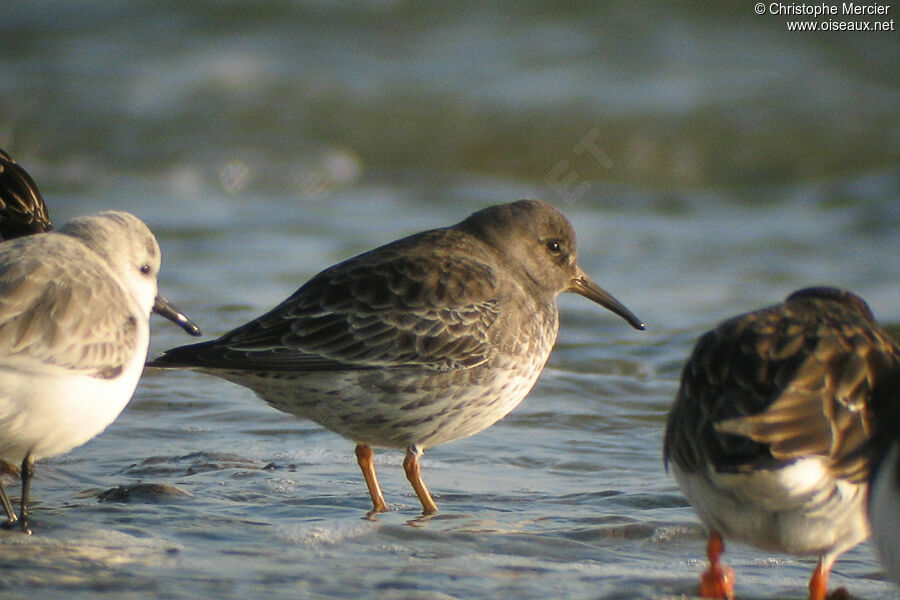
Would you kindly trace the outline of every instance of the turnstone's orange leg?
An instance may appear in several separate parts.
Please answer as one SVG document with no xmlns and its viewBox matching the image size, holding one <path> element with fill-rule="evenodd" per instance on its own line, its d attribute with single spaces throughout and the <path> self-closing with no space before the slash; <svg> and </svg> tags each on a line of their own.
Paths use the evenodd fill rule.
<svg viewBox="0 0 900 600">
<path fill-rule="evenodd" d="M 417 446 L 410 446 L 407 450 L 403 465 L 407 478 L 414 489 L 422 505 L 424 515 L 428 515 L 435 514 L 438 510 L 436 505 L 421 476 L 421 472 L 418 460 L 422 452 Z"/>
<path fill-rule="evenodd" d="M 373 509 L 370 514 L 372 514 L 389 511 L 378 482 L 373 461 L 374 453 L 371 447 L 366 444 L 358 443 L 355 450 L 358 463 L 362 472 L 373 503 Z"/>
<path fill-rule="evenodd" d="M 826 567 L 823 563 L 823 559 L 821 557 L 809 582 L 809 600 L 825 600 L 827 596 L 828 583 L 830 572 L 830 567 Z"/>
<path fill-rule="evenodd" d="M 720 563 L 720 558 L 724 550 L 724 543 L 718 531 L 711 531 L 707 546 L 707 554 L 710 564 L 709 568 L 701 575 L 700 596 L 704 598 L 713 598 L 725 600 L 734 599 L 734 573 L 732 569 Z"/>
</svg>

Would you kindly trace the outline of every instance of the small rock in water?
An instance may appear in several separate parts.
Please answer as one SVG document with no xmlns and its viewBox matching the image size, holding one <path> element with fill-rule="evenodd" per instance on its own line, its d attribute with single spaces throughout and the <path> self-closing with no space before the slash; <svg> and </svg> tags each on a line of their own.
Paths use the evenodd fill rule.
<svg viewBox="0 0 900 600">
<path fill-rule="evenodd" d="M 172 485 L 155 483 L 138 483 L 127 486 L 119 486 L 105 491 L 97 495 L 99 502 L 133 502 L 156 503 L 169 501 L 173 499 L 190 497 L 191 494 Z"/>
</svg>

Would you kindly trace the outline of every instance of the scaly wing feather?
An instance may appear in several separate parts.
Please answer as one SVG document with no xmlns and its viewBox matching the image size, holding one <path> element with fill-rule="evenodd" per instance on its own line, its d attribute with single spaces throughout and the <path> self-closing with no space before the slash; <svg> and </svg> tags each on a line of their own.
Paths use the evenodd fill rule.
<svg viewBox="0 0 900 600">
<path fill-rule="evenodd" d="M 900 365 L 900 354 L 894 341 L 878 327 L 867 308 L 862 311 L 855 296 L 825 301 L 813 292 L 793 296 L 787 303 L 731 319 L 701 338 L 686 366 L 666 434 L 666 460 L 673 460 L 687 470 L 696 470 L 707 460 L 719 470 L 740 470 L 808 456 L 823 456 L 840 476 L 861 481 L 869 465 L 862 449 L 871 433 L 869 403 L 882 402 Z"/>
<path fill-rule="evenodd" d="M 317 275 L 271 312 L 213 341 L 169 350 L 152 364 L 191 366 L 215 369 L 317 370 L 352 369 L 418 365 L 437 369 L 469 368 L 483 363 L 491 358 L 490 328 L 499 314 L 495 271 L 475 257 L 478 249 L 465 247 L 472 243 L 462 234 L 456 237 L 425 232 L 337 265 Z M 459 243 L 465 251 L 442 252 L 426 239 L 431 236 L 441 244 Z M 417 254 L 416 249 L 425 246 L 433 251 L 426 257 Z"/>
</svg>

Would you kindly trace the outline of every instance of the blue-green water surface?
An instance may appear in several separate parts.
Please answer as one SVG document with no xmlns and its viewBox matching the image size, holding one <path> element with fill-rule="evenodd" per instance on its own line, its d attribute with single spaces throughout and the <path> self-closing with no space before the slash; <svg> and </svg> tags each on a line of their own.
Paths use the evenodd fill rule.
<svg viewBox="0 0 900 600">
<path fill-rule="evenodd" d="M 212 337 L 260 315 L 325 266 L 414 231 L 453 223 L 485 205 L 530 196 L 552 201 L 575 223 L 582 267 L 648 323 L 641 333 L 577 295 L 562 297 L 560 340 L 536 388 L 511 416 L 476 436 L 429 450 L 421 464 L 441 512 L 423 519 L 396 452 L 379 452 L 376 463 L 392 512 L 366 521 L 369 500 L 349 441 L 273 410 L 242 388 L 194 373 L 147 372 L 127 410 L 104 434 L 69 454 L 39 463 L 34 485 L 33 536 L 0 534 L 0 598 L 389 598 L 690 598 L 704 564 L 704 531 L 662 465 L 661 442 L 666 412 L 694 339 L 725 317 L 780 301 L 793 290 L 813 283 L 843 286 L 863 295 L 886 326 L 900 327 L 900 156 L 898 40 L 896 32 L 788 32 L 785 16 L 755 14 L 752 2 L 408 2 L 390 1 L 97 2 L 20 2 L 0 14 L 0 145 L 29 170 L 40 185 L 55 221 L 108 208 L 131 210 L 152 226 L 164 251 L 160 288 Z M 803 598 L 815 561 L 733 545 L 726 552 L 741 598 Z M 900 598 L 883 576 L 869 544 L 839 558 L 831 581 L 863 599 Z M 178 494 L 136 494 L 130 501 L 97 501 L 102 491 L 143 483 L 173 485 Z M 151 354 L 191 340 L 162 320 L 154 319 Z"/>
</svg>

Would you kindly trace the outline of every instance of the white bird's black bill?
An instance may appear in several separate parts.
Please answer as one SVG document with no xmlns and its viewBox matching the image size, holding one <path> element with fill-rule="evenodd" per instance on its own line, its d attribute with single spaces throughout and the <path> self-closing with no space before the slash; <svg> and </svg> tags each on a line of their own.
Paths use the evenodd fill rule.
<svg viewBox="0 0 900 600">
<path fill-rule="evenodd" d="M 188 333 L 193 336 L 201 336 L 202 334 L 198 326 L 189 319 L 183 312 L 178 309 L 167 299 L 161 295 L 157 295 L 153 309 L 153 311 L 183 328 Z"/>
</svg>

